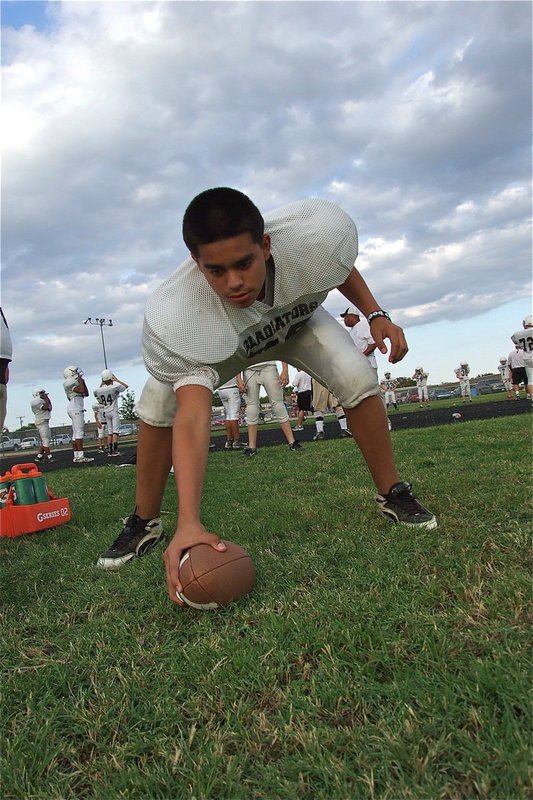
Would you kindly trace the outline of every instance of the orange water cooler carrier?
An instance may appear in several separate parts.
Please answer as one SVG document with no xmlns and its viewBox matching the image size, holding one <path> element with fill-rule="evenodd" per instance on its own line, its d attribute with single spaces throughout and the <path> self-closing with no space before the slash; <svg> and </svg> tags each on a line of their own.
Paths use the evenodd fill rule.
<svg viewBox="0 0 533 800">
<path fill-rule="evenodd" d="M 34 463 L 12 465 L 11 470 L 0 476 L 0 537 L 13 537 L 46 529 L 64 524 L 71 520 L 70 504 L 68 498 L 55 498 L 47 485 L 46 480 Z"/>
</svg>

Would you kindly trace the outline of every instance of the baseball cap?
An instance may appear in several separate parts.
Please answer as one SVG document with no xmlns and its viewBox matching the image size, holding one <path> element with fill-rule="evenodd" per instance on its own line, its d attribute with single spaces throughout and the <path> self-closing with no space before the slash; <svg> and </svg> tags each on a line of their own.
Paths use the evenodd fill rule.
<svg viewBox="0 0 533 800">
<path fill-rule="evenodd" d="M 354 307 L 348 307 L 344 312 L 339 315 L 343 318 L 349 315 L 353 315 L 360 316 L 360 312 Z"/>
</svg>

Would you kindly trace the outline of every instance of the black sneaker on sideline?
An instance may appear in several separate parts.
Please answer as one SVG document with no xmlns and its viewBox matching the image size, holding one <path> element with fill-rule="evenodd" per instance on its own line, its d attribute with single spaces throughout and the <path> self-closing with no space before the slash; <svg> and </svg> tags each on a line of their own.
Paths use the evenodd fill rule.
<svg viewBox="0 0 533 800">
<path fill-rule="evenodd" d="M 123 565 L 134 558 L 142 556 L 165 538 L 160 518 L 149 520 L 143 520 L 135 514 L 133 514 L 124 520 L 124 527 L 109 549 L 102 553 L 97 562 L 97 566 L 106 570 L 117 570 Z"/>
<path fill-rule="evenodd" d="M 403 482 L 399 482 L 392 486 L 388 494 L 384 495 L 376 495 L 375 499 L 378 504 L 380 510 L 391 522 L 408 525 L 414 527 L 418 526 L 430 530 L 437 527 L 437 522 L 436 517 L 416 500 L 411 491 L 413 485 Z"/>
<path fill-rule="evenodd" d="M 348 429 L 343 429 L 345 430 L 341 430 L 341 438 L 353 438 L 351 431 Z"/>
<path fill-rule="evenodd" d="M 325 436 L 323 431 L 319 431 L 321 432 L 317 432 L 312 438 L 313 442 L 314 441 L 324 440 Z"/>
<path fill-rule="evenodd" d="M 298 440 L 295 440 L 294 442 L 288 445 L 288 449 L 292 452 L 301 453 L 305 450 L 304 449 Z"/>
<path fill-rule="evenodd" d="M 242 449 L 241 456 L 244 457 L 252 457 L 257 455 L 257 449 L 255 448 L 246 447 L 243 451 Z"/>
</svg>

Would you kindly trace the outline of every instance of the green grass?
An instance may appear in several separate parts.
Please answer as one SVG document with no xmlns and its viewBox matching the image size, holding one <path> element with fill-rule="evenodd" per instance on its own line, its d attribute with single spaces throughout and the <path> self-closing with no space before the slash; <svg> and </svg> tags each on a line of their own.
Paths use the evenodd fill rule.
<svg viewBox="0 0 533 800">
<path fill-rule="evenodd" d="M 374 507 L 368 473 L 356 448 L 345 439 L 309 444 L 300 458 L 283 447 L 265 448 L 251 463 L 234 453 L 210 453 L 203 521 L 212 530 L 243 545 L 253 556 L 258 572 L 258 584 L 250 598 L 213 613 L 179 609 L 167 601 L 160 550 L 112 575 L 95 568 L 95 556 L 109 544 L 133 504 L 135 469 L 107 467 L 51 472 L 51 489 L 72 499 L 73 523 L 41 534 L 2 541 L 3 558 L 5 671 L 2 681 L 2 796 L 7 799 L 84 798 L 326 800 L 428 798 L 507 800 L 528 797 L 529 682 L 527 613 L 530 594 L 527 548 L 532 528 L 527 443 L 531 433 L 529 419 L 523 416 L 393 433 L 403 477 L 414 481 L 417 494 L 440 517 L 438 531 L 412 533 L 381 521 Z M 170 478 L 164 504 L 166 527 L 171 533 L 176 511 L 175 492 Z"/>
</svg>

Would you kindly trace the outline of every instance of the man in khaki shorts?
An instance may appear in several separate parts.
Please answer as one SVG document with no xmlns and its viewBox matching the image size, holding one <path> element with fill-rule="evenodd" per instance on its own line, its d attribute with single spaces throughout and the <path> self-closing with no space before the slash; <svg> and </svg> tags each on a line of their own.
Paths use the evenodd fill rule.
<svg viewBox="0 0 533 800">
<path fill-rule="evenodd" d="M 313 441 L 324 440 L 324 418 L 327 408 L 331 409 L 335 414 L 340 427 L 340 434 L 341 438 L 352 438 L 351 432 L 347 427 L 347 422 L 345 413 L 343 408 L 339 401 L 331 391 L 313 379 L 312 382 L 312 399 L 316 429 L 316 433 L 313 437 Z"/>
</svg>

